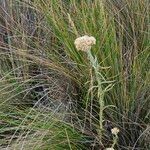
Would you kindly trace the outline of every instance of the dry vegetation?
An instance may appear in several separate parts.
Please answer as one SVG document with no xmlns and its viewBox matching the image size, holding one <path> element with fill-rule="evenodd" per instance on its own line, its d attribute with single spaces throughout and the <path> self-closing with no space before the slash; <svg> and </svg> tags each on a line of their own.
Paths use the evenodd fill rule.
<svg viewBox="0 0 150 150">
<path fill-rule="evenodd" d="M 150 109 L 149 88 L 150 22 L 150 4 L 149 0 L 0 0 L 0 149 L 7 150 L 65 150 L 102 150 L 112 146 L 116 150 L 150 150 Z M 86 52 L 78 51 L 74 44 L 76 38 L 85 35 L 94 36 L 96 40 L 96 44 L 91 47 L 90 60 Z M 113 135 L 110 130 L 116 126 L 120 133 Z"/>
</svg>

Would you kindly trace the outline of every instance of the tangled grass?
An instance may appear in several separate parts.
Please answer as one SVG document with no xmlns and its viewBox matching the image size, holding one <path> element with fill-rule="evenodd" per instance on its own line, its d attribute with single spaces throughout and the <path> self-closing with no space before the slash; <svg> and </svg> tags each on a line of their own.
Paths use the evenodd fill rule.
<svg viewBox="0 0 150 150">
<path fill-rule="evenodd" d="M 150 20 L 150 4 L 148 0 L 108 0 L 104 1 L 100 0 L 7 0 L 0 1 L 1 6 L 0 15 L 0 55 L 1 53 L 0 62 L 0 149 L 12 149 L 55 150 L 69 149 L 74 150 L 82 149 L 97 150 L 112 147 L 117 150 L 149 150 L 150 134 L 150 119 L 149 78 Z M 92 47 L 91 54 L 96 60 L 99 67 L 97 71 L 102 81 L 101 88 L 107 90 L 103 99 L 105 106 L 103 112 L 103 119 L 99 116 L 100 108 L 98 89 L 98 81 L 93 68 L 86 53 L 77 50 L 74 44 L 75 39 L 84 35 L 94 36 L 97 44 Z M 117 140 L 110 130 L 116 127 L 121 131 L 117 135 Z M 100 122 L 103 127 L 101 134 L 102 138 L 99 138 L 99 126 Z"/>
</svg>

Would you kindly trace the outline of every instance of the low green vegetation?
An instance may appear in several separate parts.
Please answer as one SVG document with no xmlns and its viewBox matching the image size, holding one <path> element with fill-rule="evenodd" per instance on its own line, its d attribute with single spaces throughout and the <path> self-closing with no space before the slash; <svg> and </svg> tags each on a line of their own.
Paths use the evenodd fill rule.
<svg viewBox="0 0 150 150">
<path fill-rule="evenodd" d="M 110 150 L 150 150 L 150 108 L 149 85 L 150 25 L 150 5 L 148 0 L 53 0 L 4 0 L 0 2 L 2 10 L 0 10 L 0 88 L 0 149 L 5 150 L 18 150 L 22 149 L 45 150 L 101 150 L 111 148 Z M 86 52 L 78 49 L 74 40 L 85 35 L 92 36 L 97 42 L 91 45 L 90 51 Z"/>
</svg>

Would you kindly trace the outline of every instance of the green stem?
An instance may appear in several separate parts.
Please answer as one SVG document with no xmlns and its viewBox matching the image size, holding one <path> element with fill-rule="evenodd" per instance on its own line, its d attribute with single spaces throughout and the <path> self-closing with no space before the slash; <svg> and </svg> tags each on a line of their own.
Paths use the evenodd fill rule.
<svg viewBox="0 0 150 150">
<path fill-rule="evenodd" d="M 99 137 L 101 141 L 102 138 L 103 124 L 102 125 L 103 121 L 103 115 L 104 105 L 105 107 L 104 102 L 104 92 L 102 88 L 102 83 L 101 78 L 99 74 L 99 65 L 96 57 L 95 59 L 92 55 L 90 49 L 88 52 L 88 57 L 93 68 L 94 68 L 94 73 L 95 71 L 96 78 L 98 85 L 98 95 L 100 108 L 99 117 Z"/>
<path fill-rule="evenodd" d="M 118 136 L 116 134 L 113 140 L 113 143 L 111 147 L 112 148 L 114 148 L 115 144 L 116 145 L 118 138 Z"/>
</svg>

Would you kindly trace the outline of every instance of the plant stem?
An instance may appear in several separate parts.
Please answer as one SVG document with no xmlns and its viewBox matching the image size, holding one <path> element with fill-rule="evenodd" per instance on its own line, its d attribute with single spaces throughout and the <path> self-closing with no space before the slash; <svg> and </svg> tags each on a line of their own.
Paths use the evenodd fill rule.
<svg viewBox="0 0 150 150">
<path fill-rule="evenodd" d="M 104 101 L 104 92 L 102 88 L 102 84 L 100 75 L 102 76 L 99 72 L 99 66 L 96 56 L 95 59 L 92 55 L 90 49 L 88 52 L 88 57 L 92 66 L 94 69 L 95 74 L 97 83 L 98 83 L 98 96 L 100 108 L 99 115 L 99 137 L 101 141 L 102 138 L 103 124 L 102 125 L 103 121 L 103 117 Z"/>
<path fill-rule="evenodd" d="M 114 148 L 115 144 L 116 145 L 118 138 L 118 136 L 116 134 L 113 140 L 113 143 L 111 147 Z"/>
</svg>

